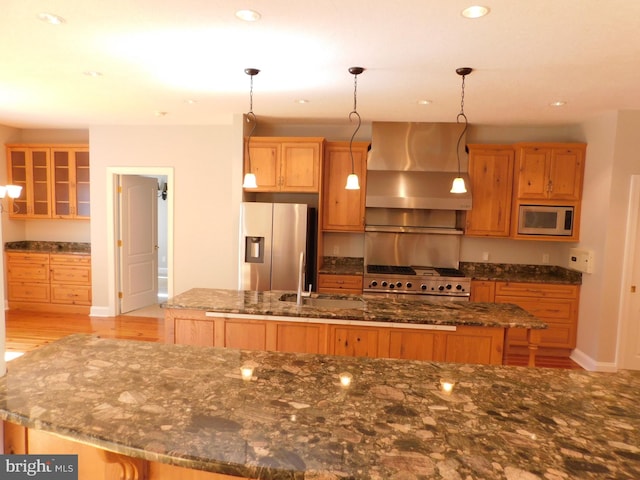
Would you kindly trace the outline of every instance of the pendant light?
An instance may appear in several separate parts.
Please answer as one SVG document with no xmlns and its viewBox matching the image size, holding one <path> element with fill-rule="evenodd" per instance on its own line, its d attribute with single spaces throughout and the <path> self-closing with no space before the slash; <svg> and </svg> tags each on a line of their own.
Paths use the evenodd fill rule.
<svg viewBox="0 0 640 480">
<path fill-rule="evenodd" d="M 349 120 L 351 121 L 354 115 L 357 119 L 357 125 L 355 130 L 351 137 L 349 145 L 349 150 L 351 161 L 351 174 L 348 175 L 345 189 L 350 190 L 359 190 L 360 188 L 358 176 L 355 172 L 352 144 L 355 136 L 359 130 L 361 125 L 361 118 L 357 111 L 357 76 L 365 71 L 365 69 L 361 67 L 351 67 L 347 70 L 354 76 L 354 105 L 353 109 L 349 114 Z"/>
<path fill-rule="evenodd" d="M 244 177 L 243 188 L 257 188 L 256 174 L 252 173 L 250 151 L 250 140 L 257 124 L 257 120 L 256 116 L 253 112 L 253 77 L 261 71 L 254 68 L 248 68 L 243 71 L 250 76 L 250 106 L 249 111 L 246 115 L 247 122 L 253 123 L 247 139 L 247 158 L 248 170 Z"/>
<path fill-rule="evenodd" d="M 468 124 L 466 115 L 464 113 L 464 100 L 465 78 L 468 75 L 472 72 L 472 68 L 467 67 L 464 67 L 456 69 L 456 73 L 462 77 L 461 98 L 461 105 L 460 114 L 459 112 L 455 122 L 460 123 L 461 118 L 464 122 L 464 128 L 458 139 L 456 151 L 458 167 L 458 176 L 453 181 L 450 192 L 458 194 L 467 192 L 465 182 L 461 175 L 460 156 L 460 143 L 466 132 Z"/>
</svg>

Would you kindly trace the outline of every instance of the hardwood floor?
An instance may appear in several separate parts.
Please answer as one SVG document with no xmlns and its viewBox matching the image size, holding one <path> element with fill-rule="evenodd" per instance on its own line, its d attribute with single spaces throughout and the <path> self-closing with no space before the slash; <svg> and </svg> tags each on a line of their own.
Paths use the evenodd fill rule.
<svg viewBox="0 0 640 480">
<path fill-rule="evenodd" d="M 6 352 L 26 352 L 45 344 L 74 333 L 83 333 L 96 334 L 106 338 L 116 338 L 155 342 L 164 342 L 164 319 L 158 316 L 154 317 L 127 316 L 107 317 L 92 317 L 85 315 L 19 311 L 15 310 L 5 311 L 6 323 Z M 583 369 L 579 365 L 567 358 L 537 356 L 537 365 L 541 367 L 571 369 Z M 509 355 L 507 359 L 507 365 L 518 366 L 527 366 L 527 356 Z"/>
</svg>

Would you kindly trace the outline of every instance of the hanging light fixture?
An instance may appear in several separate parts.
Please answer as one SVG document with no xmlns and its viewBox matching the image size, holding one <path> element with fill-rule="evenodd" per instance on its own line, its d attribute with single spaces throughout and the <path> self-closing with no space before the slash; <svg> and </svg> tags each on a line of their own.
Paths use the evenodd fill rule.
<svg viewBox="0 0 640 480">
<path fill-rule="evenodd" d="M 243 71 L 250 76 L 250 104 L 249 111 L 246 115 L 246 121 L 253 124 L 247 138 L 247 159 L 248 169 L 244 177 L 243 188 L 257 188 L 257 182 L 255 174 L 252 173 L 250 153 L 250 141 L 257 124 L 257 118 L 253 111 L 253 77 L 261 71 L 254 68 L 248 68 Z"/>
<path fill-rule="evenodd" d="M 464 127 L 458 139 L 456 151 L 458 167 L 458 176 L 453 181 L 450 193 L 467 193 L 465 182 L 461 175 L 460 156 L 460 143 L 466 132 L 468 124 L 466 115 L 464 113 L 464 100 L 465 78 L 468 75 L 472 72 L 472 68 L 467 67 L 463 67 L 456 69 L 456 73 L 462 77 L 461 98 L 461 108 L 456 119 L 457 123 L 460 123 L 461 119 L 464 121 Z"/>
<path fill-rule="evenodd" d="M 359 190 L 360 188 L 358 176 L 355 172 L 354 161 L 352 146 L 354 138 L 361 126 L 361 118 L 357 111 L 357 76 L 365 71 L 365 69 L 361 67 L 351 67 L 347 70 L 354 76 L 354 105 L 353 109 L 349 114 L 349 119 L 351 122 L 354 115 L 357 119 L 357 126 L 351 137 L 349 145 L 349 150 L 351 161 L 351 174 L 348 175 L 345 189 L 350 190 Z"/>
<path fill-rule="evenodd" d="M 8 197 L 13 200 L 17 199 L 20 195 L 22 190 L 22 186 L 18 185 L 5 185 L 0 187 L 0 200 L 5 199 L 3 198 Z M 0 213 L 3 213 L 7 211 L 4 207 L 2 203 L 0 203 Z M 19 209 L 17 205 L 13 202 L 14 209 L 14 213 L 18 213 Z"/>
</svg>

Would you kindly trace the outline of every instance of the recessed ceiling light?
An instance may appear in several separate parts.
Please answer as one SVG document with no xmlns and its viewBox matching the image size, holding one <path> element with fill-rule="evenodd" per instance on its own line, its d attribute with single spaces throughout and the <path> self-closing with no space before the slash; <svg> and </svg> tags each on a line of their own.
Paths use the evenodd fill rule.
<svg viewBox="0 0 640 480">
<path fill-rule="evenodd" d="M 311 102 L 307 99 L 296 99 L 295 101 L 294 99 L 294 103 L 302 104 L 306 104 Z"/>
<path fill-rule="evenodd" d="M 163 117 L 169 114 L 165 111 L 156 111 L 155 114 L 155 116 L 161 118 L 159 117 Z"/>
<path fill-rule="evenodd" d="M 88 70 L 89 71 L 85 71 L 82 73 L 86 76 L 93 77 L 99 77 L 103 75 L 102 73 L 98 71 L 94 71 Z"/>
<path fill-rule="evenodd" d="M 236 17 L 244 21 L 251 22 L 258 21 L 261 17 L 260 13 L 256 11 L 248 9 L 242 9 L 235 12 Z"/>
<path fill-rule="evenodd" d="M 473 19 L 482 17 L 487 15 L 491 10 L 487 7 L 478 5 L 474 5 L 466 8 L 461 12 L 462 16 L 466 18 Z"/>
<path fill-rule="evenodd" d="M 419 105 L 428 105 L 432 103 L 432 101 L 427 99 L 420 99 L 419 101 L 418 99 L 416 103 Z"/>
<path fill-rule="evenodd" d="M 41 13 L 37 16 L 40 20 L 53 25 L 58 25 L 62 24 L 66 22 L 65 19 L 57 15 L 49 13 Z"/>
<path fill-rule="evenodd" d="M 550 103 L 550 106 L 557 107 L 561 107 L 566 105 L 566 101 L 555 101 Z"/>
<path fill-rule="evenodd" d="M 191 105 L 192 105 L 197 103 L 197 100 L 193 99 L 187 99 L 183 101 L 185 102 L 184 103 Z"/>
</svg>

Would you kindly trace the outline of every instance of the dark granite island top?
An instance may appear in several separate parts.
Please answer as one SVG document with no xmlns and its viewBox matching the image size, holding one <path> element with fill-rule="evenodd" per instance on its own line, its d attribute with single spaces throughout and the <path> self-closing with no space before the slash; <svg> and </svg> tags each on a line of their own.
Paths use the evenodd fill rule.
<svg viewBox="0 0 640 480">
<path fill-rule="evenodd" d="M 187 309 L 202 310 L 223 314 L 246 315 L 261 319 L 294 317 L 298 321 L 306 319 L 320 319 L 324 322 L 368 324 L 393 324 L 398 326 L 409 325 L 413 327 L 445 325 L 453 326 L 458 325 L 512 328 L 544 329 L 547 325 L 516 305 L 506 304 L 463 302 L 433 303 L 406 295 L 401 298 L 389 298 L 371 295 L 323 295 L 324 298 L 363 299 L 362 307 L 356 308 L 326 308 L 314 306 L 296 306 L 295 295 L 290 292 L 274 291 L 259 292 L 253 291 L 195 288 L 169 299 L 162 307 L 168 309 Z M 294 301 L 279 300 L 284 296 Z"/>
<path fill-rule="evenodd" d="M 8 374 L 0 380 L 0 418 L 29 428 L 47 431 L 103 449 L 138 458 L 234 476 L 258 479 L 354 480 L 425 479 L 636 479 L 640 478 L 640 418 L 637 407 L 640 372 L 622 371 L 612 374 L 565 370 L 455 364 L 248 351 L 103 339 L 86 335 L 75 335 L 41 347 L 9 363 Z M 250 363 L 255 367 L 252 380 L 242 381 L 239 367 Z M 343 387 L 338 380 L 341 371 L 353 374 L 351 386 Z M 456 382 L 451 395 L 441 391 L 441 378 Z"/>
</svg>

